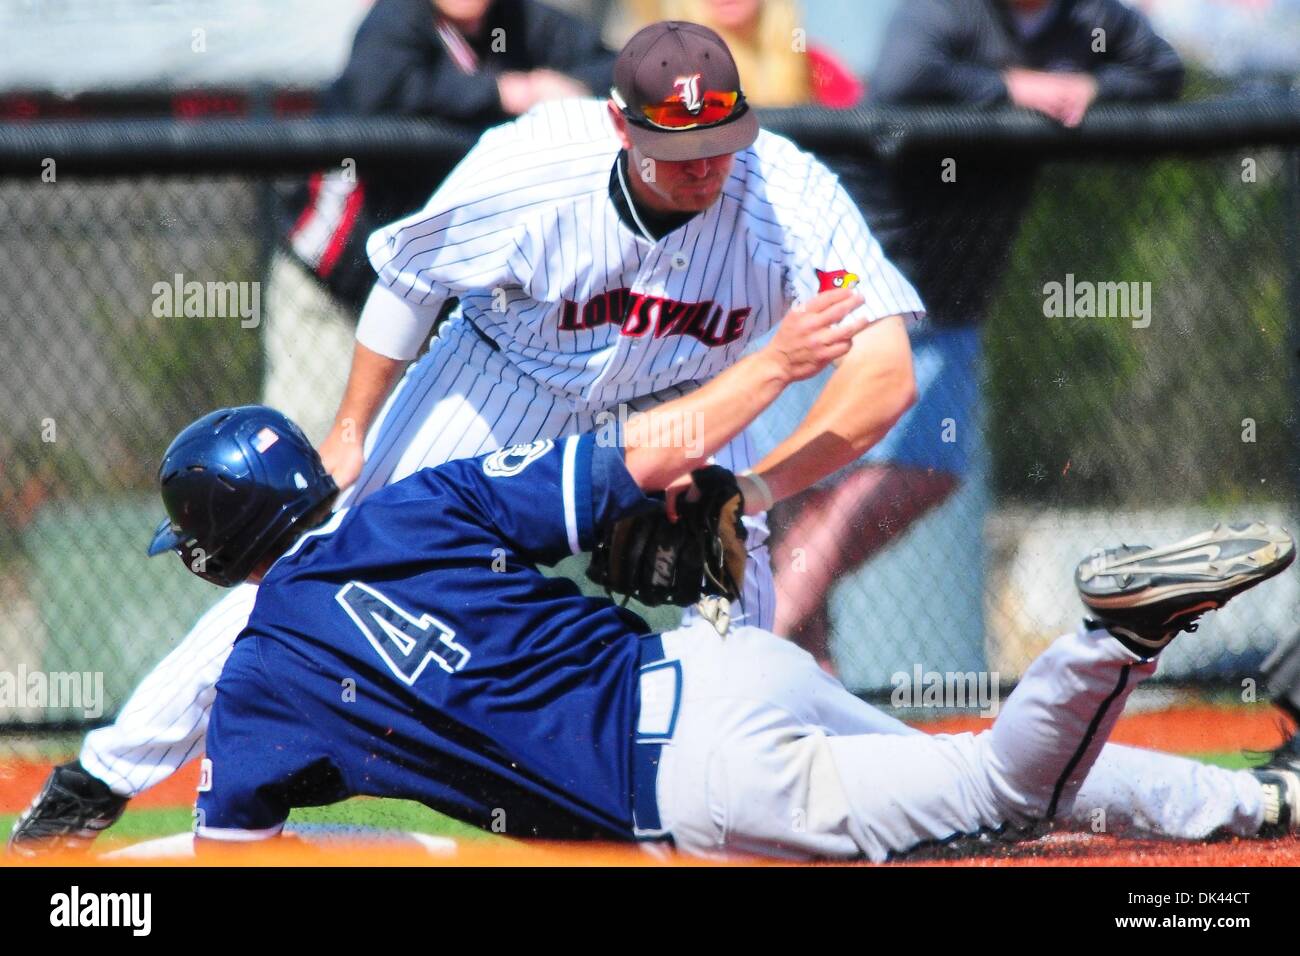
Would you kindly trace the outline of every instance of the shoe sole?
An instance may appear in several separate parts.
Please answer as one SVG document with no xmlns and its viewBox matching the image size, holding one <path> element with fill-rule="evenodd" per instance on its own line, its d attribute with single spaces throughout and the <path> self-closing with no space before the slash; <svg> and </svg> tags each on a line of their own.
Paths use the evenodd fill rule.
<svg viewBox="0 0 1300 956">
<path fill-rule="evenodd" d="M 1074 579 L 1084 605 L 1101 613 L 1118 609 L 1154 609 L 1163 604 L 1177 605 L 1180 611 L 1198 613 L 1223 607 L 1233 596 L 1285 570 L 1295 559 L 1295 542 L 1287 531 L 1258 522 L 1237 526 L 1216 524 L 1214 528 L 1163 548 L 1116 548 L 1079 563 Z M 1202 599 L 1188 605 L 1188 601 L 1198 596 Z"/>
</svg>

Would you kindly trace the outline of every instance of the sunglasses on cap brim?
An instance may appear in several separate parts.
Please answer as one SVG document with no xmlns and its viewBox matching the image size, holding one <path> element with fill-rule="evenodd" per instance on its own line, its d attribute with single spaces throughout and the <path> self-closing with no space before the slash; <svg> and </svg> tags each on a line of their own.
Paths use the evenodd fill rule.
<svg viewBox="0 0 1300 956">
<path fill-rule="evenodd" d="M 705 91 L 701 96 L 701 107 L 693 113 L 678 94 L 671 96 L 660 103 L 643 106 L 640 115 L 630 109 L 616 88 L 611 88 L 610 95 L 625 117 L 636 125 L 668 131 L 681 131 L 716 126 L 743 115 L 747 109 L 747 102 L 740 91 Z"/>
</svg>

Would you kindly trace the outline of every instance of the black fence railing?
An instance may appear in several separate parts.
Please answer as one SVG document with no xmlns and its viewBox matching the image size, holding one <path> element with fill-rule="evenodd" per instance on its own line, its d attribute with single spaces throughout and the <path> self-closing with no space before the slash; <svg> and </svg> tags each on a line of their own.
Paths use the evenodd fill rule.
<svg viewBox="0 0 1300 956">
<path fill-rule="evenodd" d="M 1093 109 L 1078 129 L 1068 130 L 1037 114 L 1019 110 L 974 111 L 954 108 L 760 109 L 764 127 L 787 136 L 811 150 L 868 154 L 887 159 L 962 148 L 972 154 L 1031 151 L 1038 159 L 1192 154 L 1259 144 L 1300 146 L 1300 95 L 1283 94 L 1156 105 L 1104 105 Z M 343 118 L 258 119 L 218 117 L 189 123 L 169 119 L 55 120 L 0 125 L 0 177 L 32 176 L 46 158 L 57 158 L 71 175 L 92 176 L 145 173 L 280 173 L 332 165 L 342 156 L 397 166 L 463 154 L 477 136 L 463 127 L 433 119 Z"/>
</svg>

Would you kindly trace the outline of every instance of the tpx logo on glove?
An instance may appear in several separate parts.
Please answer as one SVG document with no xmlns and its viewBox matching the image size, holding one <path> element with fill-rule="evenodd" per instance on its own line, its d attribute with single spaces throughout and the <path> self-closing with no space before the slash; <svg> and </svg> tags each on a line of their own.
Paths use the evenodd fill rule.
<svg viewBox="0 0 1300 956">
<path fill-rule="evenodd" d="M 661 546 L 656 549 L 652 577 L 652 584 L 657 587 L 668 587 L 673 583 L 676 560 L 675 550 L 671 547 Z"/>
</svg>

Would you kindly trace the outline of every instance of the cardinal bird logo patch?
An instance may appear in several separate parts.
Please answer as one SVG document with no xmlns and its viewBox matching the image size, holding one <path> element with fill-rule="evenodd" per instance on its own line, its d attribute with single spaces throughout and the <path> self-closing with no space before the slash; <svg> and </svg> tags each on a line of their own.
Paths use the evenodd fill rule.
<svg viewBox="0 0 1300 956">
<path fill-rule="evenodd" d="M 823 292 L 841 288 L 853 288 L 859 281 L 859 276 L 843 269 L 830 272 L 814 269 L 819 281 L 819 292 Z"/>
</svg>

